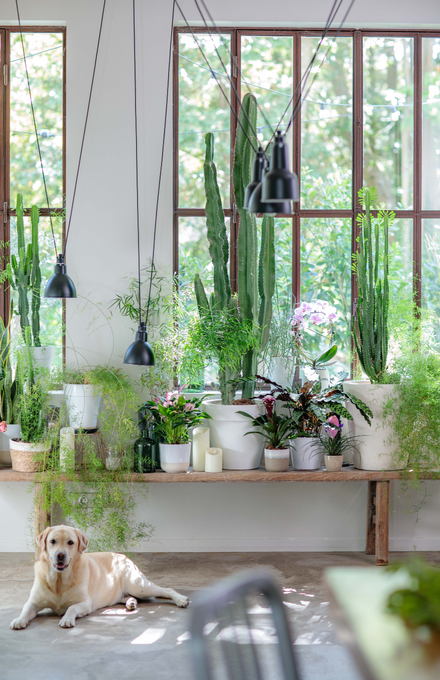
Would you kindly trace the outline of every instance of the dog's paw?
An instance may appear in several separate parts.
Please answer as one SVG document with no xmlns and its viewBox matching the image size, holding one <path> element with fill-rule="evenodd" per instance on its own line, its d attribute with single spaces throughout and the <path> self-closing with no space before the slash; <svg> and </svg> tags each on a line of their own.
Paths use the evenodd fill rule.
<svg viewBox="0 0 440 680">
<path fill-rule="evenodd" d="M 60 627 L 67 628 L 71 628 L 75 626 L 75 618 L 74 616 L 70 616 L 64 615 L 62 619 L 61 619 L 59 623 Z"/>
<path fill-rule="evenodd" d="M 129 597 L 131 598 L 128 598 L 125 604 L 125 607 L 127 611 L 132 611 L 136 610 L 138 604 L 137 600 L 133 597 Z"/>
<path fill-rule="evenodd" d="M 18 617 L 11 622 L 10 627 L 13 630 L 17 630 L 24 629 L 28 626 L 28 621 L 24 618 Z"/>
<path fill-rule="evenodd" d="M 189 605 L 189 601 L 188 597 L 178 594 L 174 599 L 175 603 L 178 607 L 185 608 Z"/>
</svg>

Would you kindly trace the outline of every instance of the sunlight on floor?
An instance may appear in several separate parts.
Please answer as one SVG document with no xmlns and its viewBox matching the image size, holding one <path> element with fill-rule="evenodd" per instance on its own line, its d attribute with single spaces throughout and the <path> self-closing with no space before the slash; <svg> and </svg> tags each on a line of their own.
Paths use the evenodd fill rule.
<svg viewBox="0 0 440 680">
<path fill-rule="evenodd" d="M 147 628 L 141 635 L 134 639 L 131 643 L 133 645 L 150 645 L 156 642 L 162 638 L 166 632 L 166 628 Z"/>
</svg>

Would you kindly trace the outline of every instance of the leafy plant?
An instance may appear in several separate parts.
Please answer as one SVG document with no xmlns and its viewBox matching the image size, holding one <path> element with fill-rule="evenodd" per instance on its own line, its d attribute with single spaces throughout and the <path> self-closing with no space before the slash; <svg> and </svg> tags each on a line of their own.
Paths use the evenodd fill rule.
<svg viewBox="0 0 440 680">
<path fill-rule="evenodd" d="M 293 437 L 296 429 L 296 419 L 283 415 L 276 414 L 274 406 L 275 398 L 271 395 L 267 395 L 262 399 L 265 406 L 266 413 L 255 418 L 251 415 L 243 411 L 237 411 L 242 415 L 252 420 L 252 426 L 258 429 L 245 434 L 261 434 L 266 442 L 266 448 L 275 449 L 284 449 L 288 447 L 289 439 Z"/>
<path fill-rule="evenodd" d="M 141 409 L 141 413 L 144 413 L 146 409 L 154 418 L 154 433 L 157 438 L 162 438 L 167 444 L 183 444 L 189 442 L 188 429 L 195 427 L 198 423 L 211 418 L 207 413 L 201 410 L 201 405 L 205 395 L 201 398 L 185 399 L 180 390 L 175 393 L 170 392 L 164 397 L 159 398 L 155 401 L 148 401 Z"/>
<path fill-rule="evenodd" d="M 328 419 L 326 423 L 324 423 L 324 432 L 320 431 L 318 434 L 318 440 L 313 444 L 324 451 L 326 455 L 333 456 L 343 455 L 344 451 L 353 449 L 357 450 L 357 445 L 360 438 L 355 435 L 343 434 L 342 431 L 343 425 L 337 415 L 331 415 Z"/>
<path fill-rule="evenodd" d="M 24 442 L 31 443 L 41 443 L 45 438 L 46 423 L 43 414 L 46 401 L 46 396 L 40 382 L 37 382 L 25 388 L 20 401 L 20 415 L 21 437 Z"/>
<path fill-rule="evenodd" d="M 386 375 L 389 335 L 388 323 L 389 295 L 388 273 L 389 269 L 388 237 L 390 225 L 394 222 L 395 212 L 380 210 L 377 218 L 373 219 L 371 212 L 377 200 L 375 189 L 362 188 L 359 192 L 359 197 L 365 212 L 358 215 L 357 220 L 361 231 L 358 239 L 359 249 L 353 256 L 353 270 L 356 274 L 358 287 L 358 297 L 353 322 L 355 328 L 354 337 L 356 351 L 363 370 L 373 384 L 383 382 Z"/>
<path fill-rule="evenodd" d="M 0 317 L 0 420 L 10 424 L 18 423 L 19 413 L 19 404 L 22 391 L 20 382 L 17 375 L 13 379 L 13 373 L 10 354 L 11 350 L 10 324 L 5 328 L 3 321 Z"/>
<path fill-rule="evenodd" d="M 409 578 L 409 585 L 405 588 L 401 588 L 393 592 L 388 598 L 386 607 L 389 612 L 400 617 L 408 627 L 415 629 L 423 625 L 440 632 L 440 570 L 420 558 L 404 563 L 397 563 L 388 567 L 388 571 L 396 572 L 401 570 L 407 573 Z"/>
</svg>

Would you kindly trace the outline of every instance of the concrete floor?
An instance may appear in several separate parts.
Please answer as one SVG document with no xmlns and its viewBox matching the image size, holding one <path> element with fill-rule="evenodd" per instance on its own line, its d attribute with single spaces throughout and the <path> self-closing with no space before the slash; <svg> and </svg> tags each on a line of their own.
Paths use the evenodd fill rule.
<svg viewBox="0 0 440 680">
<path fill-rule="evenodd" d="M 188 624 L 191 604 L 187 610 L 178 609 L 175 605 L 153 600 L 141 603 L 138 610 L 128 613 L 122 604 L 78 620 L 74 629 L 61 629 L 58 625 L 59 618 L 50 613 L 42 613 L 23 631 L 9 630 L 9 622 L 18 615 L 28 596 L 33 578 L 33 555 L 20 553 L 0 553 L 0 677 L 4 680 L 96 680 L 105 679 L 194 680 L 188 649 Z M 157 584 L 172 587 L 191 598 L 194 592 L 239 570 L 255 566 L 269 566 L 282 588 L 295 639 L 295 645 L 303 680 L 361 680 L 349 654 L 339 642 L 329 609 L 328 596 L 322 582 L 323 571 L 330 566 L 373 566 L 374 558 L 361 553 L 176 553 L 157 554 L 145 553 L 133 555 L 134 562 Z M 430 562 L 440 563 L 440 553 L 425 553 Z M 251 612 L 256 626 L 263 621 L 261 613 Z M 392 559 L 407 559 L 409 553 L 393 553 Z"/>
</svg>

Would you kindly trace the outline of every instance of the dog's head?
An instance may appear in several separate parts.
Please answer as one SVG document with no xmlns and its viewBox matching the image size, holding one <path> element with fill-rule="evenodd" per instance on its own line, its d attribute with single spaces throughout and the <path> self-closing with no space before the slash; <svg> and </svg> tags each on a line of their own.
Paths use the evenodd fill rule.
<svg viewBox="0 0 440 680">
<path fill-rule="evenodd" d="M 61 572 L 67 569 L 72 560 L 79 556 L 86 549 L 88 544 L 88 540 L 80 530 L 71 527 L 60 525 L 61 526 L 50 527 L 44 530 L 37 538 L 37 544 L 42 554 L 46 553 L 52 565 L 56 571 Z"/>
</svg>

